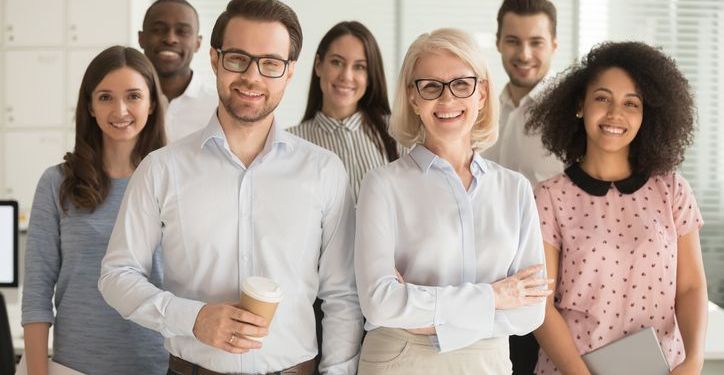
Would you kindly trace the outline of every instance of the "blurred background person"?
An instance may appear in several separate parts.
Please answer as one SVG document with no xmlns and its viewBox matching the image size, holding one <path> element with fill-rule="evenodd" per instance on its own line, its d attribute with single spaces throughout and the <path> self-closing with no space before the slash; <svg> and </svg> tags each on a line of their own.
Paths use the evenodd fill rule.
<svg viewBox="0 0 724 375">
<path fill-rule="evenodd" d="M 165 116 L 167 134 L 169 142 L 173 142 L 203 128 L 215 111 L 218 104 L 218 100 L 213 78 L 195 73 L 190 66 L 194 55 L 201 47 L 202 37 L 199 33 L 199 18 L 196 10 L 187 0 L 156 0 L 146 11 L 143 21 L 143 29 L 138 32 L 138 41 L 145 54 L 153 64 L 159 77 L 162 93 L 168 101 Z"/>
<path fill-rule="evenodd" d="M 317 48 L 305 113 L 301 124 L 288 129 L 291 133 L 332 151 L 340 157 L 348 173 L 355 201 L 363 178 L 368 171 L 398 158 L 399 152 L 396 141 L 388 134 L 388 123 L 390 112 L 383 62 L 379 47 L 373 35 L 364 25 L 356 21 L 345 21 L 335 25 L 325 34 Z"/>
</svg>

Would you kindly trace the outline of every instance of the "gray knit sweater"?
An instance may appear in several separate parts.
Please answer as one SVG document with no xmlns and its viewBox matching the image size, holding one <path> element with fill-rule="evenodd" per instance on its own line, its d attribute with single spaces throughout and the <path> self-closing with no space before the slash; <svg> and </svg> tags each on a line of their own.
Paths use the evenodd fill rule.
<svg viewBox="0 0 724 375">
<path fill-rule="evenodd" d="M 106 304 L 97 288 L 101 260 L 105 254 L 111 232 L 129 179 L 113 179 L 107 199 L 91 213 L 86 210 L 78 210 L 69 202 L 67 214 L 63 212 L 59 200 L 59 189 L 62 182 L 62 171 L 58 165 L 46 170 L 39 182 L 33 203 L 28 233 L 22 301 L 22 324 L 45 322 L 54 324 L 53 360 L 87 374 L 166 374 L 168 355 L 163 346 L 163 339 L 161 335 L 124 319 L 113 309 Z M 161 278 L 160 255 L 157 250 L 151 279 L 158 285 Z M 57 313 L 53 317 L 53 296 Z"/>
</svg>

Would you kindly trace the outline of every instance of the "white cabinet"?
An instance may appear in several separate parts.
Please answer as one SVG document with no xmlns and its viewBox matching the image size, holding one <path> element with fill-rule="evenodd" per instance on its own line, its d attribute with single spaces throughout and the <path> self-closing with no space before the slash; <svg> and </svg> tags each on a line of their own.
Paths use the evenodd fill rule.
<svg viewBox="0 0 724 375">
<path fill-rule="evenodd" d="M 6 193 L 12 198 L 18 200 L 23 212 L 28 212 L 30 208 L 37 183 L 44 170 L 49 166 L 60 163 L 66 149 L 66 131 L 62 130 L 55 131 L 10 131 L 5 134 L 2 159 L 5 173 Z"/>
<path fill-rule="evenodd" d="M 139 0 L 0 0 L 0 198 L 19 199 L 22 213 L 28 213 L 38 179 L 47 167 L 61 162 L 64 154 L 74 147 L 74 121 L 78 92 L 83 75 L 90 61 L 102 50 L 115 44 L 128 45 L 135 39 L 135 28 L 131 18 L 142 18 L 148 2 Z"/>
<path fill-rule="evenodd" d="M 5 0 L 5 4 L 3 32 L 3 38 L 5 46 L 49 46 L 63 43 L 64 29 L 64 5 L 62 1 L 54 0 Z"/>
<path fill-rule="evenodd" d="M 73 50 L 68 53 L 68 62 L 66 92 L 67 103 L 66 108 L 66 124 L 71 127 L 75 127 L 75 113 L 79 92 L 81 82 L 86 69 L 91 61 L 102 49 L 93 49 Z"/>
<path fill-rule="evenodd" d="M 39 127 L 62 126 L 63 122 L 64 93 L 63 87 L 64 81 L 64 59 L 62 51 L 34 51 L 12 50 L 5 53 L 4 86 L 5 109 L 4 122 L 7 127 Z"/>
<path fill-rule="evenodd" d="M 131 35 L 129 21 L 129 1 L 109 0 L 68 0 L 68 13 L 67 32 L 68 44 L 72 46 L 98 46 L 107 47 L 115 44 L 128 45 Z"/>
</svg>

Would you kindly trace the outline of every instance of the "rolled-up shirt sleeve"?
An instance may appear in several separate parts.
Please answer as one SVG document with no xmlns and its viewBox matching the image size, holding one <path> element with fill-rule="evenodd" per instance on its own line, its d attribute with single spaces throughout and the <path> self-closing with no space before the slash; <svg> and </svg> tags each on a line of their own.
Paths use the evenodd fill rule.
<svg viewBox="0 0 724 375">
<path fill-rule="evenodd" d="M 59 202 L 59 189 L 62 178 L 61 170 L 57 165 L 46 170 L 39 181 L 32 205 L 25 256 L 24 288 L 22 296 L 22 325 L 33 323 L 54 323 L 52 302 L 55 288 L 59 276 L 62 259 L 60 245 L 60 217 L 62 209 Z"/>
<path fill-rule="evenodd" d="M 166 337 L 179 336 L 193 336 L 193 327 L 199 310 L 204 306 L 203 302 L 178 297 L 153 285 L 149 280 L 154 252 L 161 242 L 162 228 L 157 181 L 153 178 L 162 174 L 161 167 L 153 162 L 155 154 L 151 154 L 142 161 L 130 180 L 111 236 L 108 249 L 101 266 L 101 273 L 98 285 L 100 291 L 107 303 L 114 308 L 125 318 L 133 321 L 140 325 L 157 331 Z"/>
</svg>

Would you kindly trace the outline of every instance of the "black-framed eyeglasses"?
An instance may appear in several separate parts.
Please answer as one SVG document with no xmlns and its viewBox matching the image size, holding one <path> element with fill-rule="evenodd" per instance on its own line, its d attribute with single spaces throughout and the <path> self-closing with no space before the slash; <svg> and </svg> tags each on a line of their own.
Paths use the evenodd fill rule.
<svg viewBox="0 0 724 375">
<path fill-rule="evenodd" d="M 478 82 L 478 78 L 474 76 L 468 76 L 454 79 L 446 82 L 433 79 L 418 79 L 414 81 L 415 86 L 422 99 L 429 100 L 434 100 L 442 96 L 442 95 L 446 85 L 454 97 L 461 98 L 468 98 L 474 93 Z"/>
<path fill-rule="evenodd" d="M 222 60 L 222 66 L 229 71 L 239 73 L 243 73 L 247 71 L 252 62 L 256 62 L 257 67 L 260 74 L 265 77 L 272 78 L 278 78 L 283 76 L 290 61 L 272 57 L 258 56 L 254 56 L 238 50 L 226 50 L 216 49 Z"/>
</svg>

